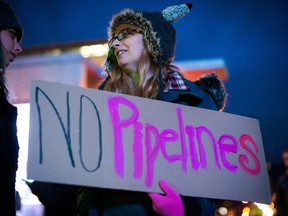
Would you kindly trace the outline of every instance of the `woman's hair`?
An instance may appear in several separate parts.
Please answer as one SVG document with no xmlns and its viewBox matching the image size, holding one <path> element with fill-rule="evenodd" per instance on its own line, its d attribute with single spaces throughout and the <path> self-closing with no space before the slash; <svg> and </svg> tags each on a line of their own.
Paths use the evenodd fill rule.
<svg viewBox="0 0 288 216">
<path fill-rule="evenodd" d="M 138 71 L 140 76 L 139 85 L 135 86 L 132 75 L 130 72 L 125 71 L 121 69 L 118 65 L 113 67 L 109 73 L 110 75 L 110 79 L 105 86 L 104 90 L 120 93 L 148 98 L 157 98 L 158 92 L 158 68 L 150 59 L 148 52 L 145 50 L 142 54 L 139 62 Z"/>
<path fill-rule="evenodd" d="M 5 63 L 2 47 L 2 43 L 0 39 L 0 98 L 3 99 L 3 97 L 6 101 L 7 100 L 8 92 L 8 90 L 6 86 L 5 73 L 5 68 L 6 70 Z"/>
<path fill-rule="evenodd" d="M 160 71 L 158 64 L 154 62 L 149 54 L 146 49 L 145 49 L 141 55 L 139 62 L 138 68 L 138 72 L 140 76 L 140 80 L 138 86 L 134 86 L 133 78 L 131 73 L 124 71 L 118 66 L 113 66 L 109 72 L 110 78 L 106 84 L 104 90 L 131 95 L 147 98 L 154 99 L 159 99 L 159 90 L 160 82 L 163 82 L 164 89 L 167 88 L 168 76 L 168 72 L 172 71 L 176 71 L 180 72 L 180 69 L 177 67 L 168 63 L 160 65 Z M 159 71 L 163 72 L 162 73 L 162 79 L 163 80 L 159 81 Z"/>
<path fill-rule="evenodd" d="M 23 31 L 18 19 L 15 13 L 8 2 L 6 1 L 0 0 L 0 33 L 2 30 L 9 29 L 14 29 L 17 33 L 17 39 L 18 43 L 22 38 L 23 34 Z M 6 101 L 7 100 L 8 92 L 7 86 L 5 80 L 5 72 L 6 68 L 3 50 L 2 46 L 2 42 L 0 40 L 0 94 L 1 102 L 3 97 Z"/>
</svg>

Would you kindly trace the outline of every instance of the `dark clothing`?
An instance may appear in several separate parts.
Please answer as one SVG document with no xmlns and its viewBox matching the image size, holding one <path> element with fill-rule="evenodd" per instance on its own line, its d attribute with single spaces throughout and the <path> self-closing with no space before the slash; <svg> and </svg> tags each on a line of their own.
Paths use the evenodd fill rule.
<svg viewBox="0 0 288 216">
<path fill-rule="evenodd" d="M 288 214 L 288 169 L 285 174 L 281 176 L 280 177 L 277 183 L 276 190 L 276 197 L 275 206 L 277 210 L 277 216 L 287 216 Z"/>
<path fill-rule="evenodd" d="M 147 193 L 107 189 L 82 187 L 79 191 L 78 196 L 78 216 L 97 215 L 109 216 L 126 215 L 157 215 L 153 211 L 152 206 L 152 202 Z M 209 91 L 203 89 L 191 81 L 185 80 L 186 86 L 187 84 L 190 90 L 170 90 L 162 93 L 161 98 L 163 101 L 202 108 L 217 110 L 216 104 Z M 204 198 L 198 198 L 182 196 L 182 200 L 184 208 L 185 215 L 194 216 L 211 216 L 215 214 L 216 204 L 215 200 Z M 88 209 L 90 205 L 90 214 L 88 214 Z M 103 88 L 103 84 L 102 86 L 99 88 Z"/>
<path fill-rule="evenodd" d="M 124 215 L 131 216 L 149 216 L 158 215 L 153 211 L 152 206 L 152 202 L 147 193 L 141 192 L 118 190 L 95 188 L 91 188 L 83 187 L 79 190 L 78 203 L 78 216 L 99 216 L 97 215 L 106 216 L 120 216 Z M 210 199 L 202 198 L 198 198 L 182 196 L 182 200 L 184 208 L 185 215 L 190 216 L 213 216 L 216 208 L 216 201 Z"/>
<path fill-rule="evenodd" d="M 17 108 L 10 104 L 5 100 L 1 100 L 0 103 L 0 170 L 1 174 L 0 179 L 0 215 L 11 216 L 15 216 L 16 212 L 15 199 L 15 189 L 16 173 L 18 166 L 18 159 L 19 147 L 17 137 L 16 118 L 17 120 Z"/>
<path fill-rule="evenodd" d="M 98 215 L 105 216 L 111 215 L 116 216 L 120 216 L 125 215 L 129 216 L 136 215 L 134 216 L 149 215 L 158 215 L 153 212 L 151 199 L 148 197 L 147 193 L 131 191 L 119 190 L 96 188 L 83 187 L 79 190 L 78 197 L 78 216 L 94 216 Z"/>
<path fill-rule="evenodd" d="M 186 83 L 190 89 L 189 91 L 174 90 L 170 90 L 167 92 L 162 94 L 162 100 L 168 102 L 174 103 L 191 106 L 208 109 L 213 110 L 217 110 L 217 108 L 213 99 L 210 94 L 206 91 L 202 89 L 191 81 L 185 80 Z"/>
<path fill-rule="evenodd" d="M 69 185 L 53 183 L 49 183 L 35 181 L 31 183 L 27 182 L 27 184 L 31 190 L 33 194 L 35 194 L 38 198 L 40 202 L 44 205 L 45 209 L 45 216 L 66 216 L 64 215 L 72 216 L 76 216 L 77 194 L 78 186 Z"/>
</svg>

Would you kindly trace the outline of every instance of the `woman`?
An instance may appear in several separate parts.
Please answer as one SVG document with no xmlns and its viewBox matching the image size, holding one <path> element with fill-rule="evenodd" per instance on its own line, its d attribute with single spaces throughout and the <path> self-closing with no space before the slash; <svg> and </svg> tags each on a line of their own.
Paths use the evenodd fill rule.
<svg viewBox="0 0 288 216">
<path fill-rule="evenodd" d="M 8 102 L 8 92 L 5 83 L 5 75 L 6 69 L 10 64 L 22 50 L 22 49 L 19 43 L 22 37 L 22 29 L 16 16 L 10 7 L 4 2 L 0 1 L 0 73 L 0 170 L 1 174 L 0 179 L 0 215 L 11 216 L 16 214 L 15 205 L 15 186 L 17 166 L 18 154 L 19 148 L 17 139 L 16 128 L 17 108 L 12 105 Z"/>
<path fill-rule="evenodd" d="M 176 38 L 176 33 L 174 27 L 170 23 L 181 18 L 191 10 L 192 6 L 190 3 L 177 6 L 171 6 L 160 12 L 135 11 L 128 9 L 122 11 L 118 14 L 113 16 L 108 29 L 109 41 L 109 52 L 106 64 L 106 69 L 109 75 L 99 89 L 158 100 L 216 110 L 221 110 L 225 107 L 226 97 L 225 89 L 215 75 L 211 75 L 194 83 L 183 78 L 178 68 L 170 63 L 173 61 Z M 179 195 L 166 181 L 160 181 L 159 184 L 163 191 L 164 195 L 153 193 L 134 192 L 117 190 L 90 188 L 80 188 L 78 196 L 78 207 L 79 215 L 88 215 L 90 206 L 90 214 L 94 211 L 96 215 L 152 215 L 156 214 L 165 215 L 214 215 L 216 204 L 212 199 L 186 197 Z"/>
</svg>

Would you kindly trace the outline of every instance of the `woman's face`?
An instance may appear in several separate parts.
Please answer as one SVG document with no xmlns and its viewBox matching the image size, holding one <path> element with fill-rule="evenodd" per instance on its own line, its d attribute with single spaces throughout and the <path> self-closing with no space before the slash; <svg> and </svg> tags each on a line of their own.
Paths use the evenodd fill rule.
<svg viewBox="0 0 288 216">
<path fill-rule="evenodd" d="M 0 39 L 2 44 L 2 48 L 4 56 L 6 67 L 9 66 L 10 63 L 13 62 L 16 57 L 22 50 L 22 49 L 17 39 L 17 34 L 15 30 L 13 29 L 5 29 L 0 31 Z"/>
<path fill-rule="evenodd" d="M 138 68 L 138 63 L 144 49 L 143 39 L 143 35 L 135 30 L 134 31 L 129 28 L 127 31 L 127 28 L 115 34 L 117 35 L 116 36 L 113 42 L 113 40 L 112 39 L 111 46 L 115 49 L 114 53 L 118 62 L 119 67 L 123 70 L 125 71 L 136 72 Z"/>
</svg>

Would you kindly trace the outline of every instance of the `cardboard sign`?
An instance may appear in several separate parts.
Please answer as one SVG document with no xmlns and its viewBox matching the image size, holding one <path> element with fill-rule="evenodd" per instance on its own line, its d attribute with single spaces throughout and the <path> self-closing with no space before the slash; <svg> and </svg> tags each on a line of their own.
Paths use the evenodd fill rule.
<svg viewBox="0 0 288 216">
<path fill-rule="evenodd" d="M 182 195 L 237 200 L 254 201 L 264 203 L 271 203 L 270 189 L 259 123 L 256 119 L 192 107 L 114 93 L 42 81 L 33 81 L 31 90 L 30 125 L 30 136 L 28 166 L 28 178 L 42 181 L 89 186 L 129 190 L 162 192 L 158 185 L 159 180 L 164 179 Z"/>
</svg>

